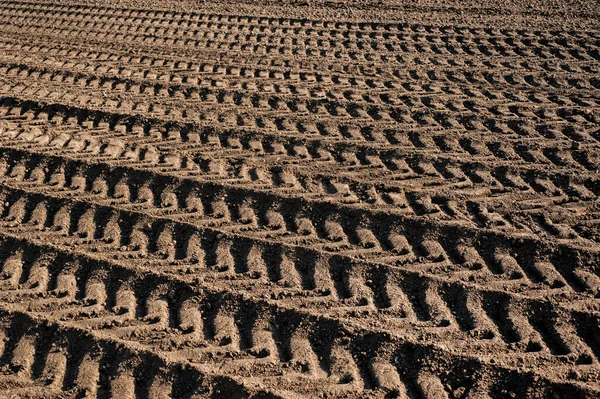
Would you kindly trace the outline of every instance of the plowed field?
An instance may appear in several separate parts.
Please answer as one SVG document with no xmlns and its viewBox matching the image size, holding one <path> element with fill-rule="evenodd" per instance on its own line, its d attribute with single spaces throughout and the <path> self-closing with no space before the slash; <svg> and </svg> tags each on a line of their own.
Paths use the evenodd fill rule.
<svg viewBox="0 0 600 399">
<path fill-rule="evenodd" d="M 1 1 L 0 11 L 0 399 L 39 398 L 197 399 L 202 398 L 408 398 L 413 399 L 600 398 L 600 3 L 568 1 L 299 1 L 148 2 L 128 0 L 87 2 Z"/>
</svg>

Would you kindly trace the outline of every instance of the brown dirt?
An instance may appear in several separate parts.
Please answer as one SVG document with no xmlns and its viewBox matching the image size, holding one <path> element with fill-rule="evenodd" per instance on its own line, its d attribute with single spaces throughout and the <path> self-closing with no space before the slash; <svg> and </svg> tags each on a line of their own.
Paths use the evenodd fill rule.
<svg viewBox="0 0 600 399">
<path fill-rule="evenodd" d="M 600 398 L 600 61 L 600 4 L 596 1 L 321 1 L 227 0 L 211 2 L 125 0 L 117 2 L 4 1 L 0 10 L 0 398 L 117 398 L 122 399 L 197 398 Z"/>
</svg>

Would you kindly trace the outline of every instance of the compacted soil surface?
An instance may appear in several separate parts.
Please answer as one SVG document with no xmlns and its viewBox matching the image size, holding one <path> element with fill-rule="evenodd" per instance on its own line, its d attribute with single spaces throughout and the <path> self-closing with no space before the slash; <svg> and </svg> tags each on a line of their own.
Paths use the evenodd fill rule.
<svg viewBox="0 0 600 399">
<path fill-rule="evenodd" d="M 55 1 L 0 1 L 0 398 L 116 398 L 120 399 L 281 398 L 408 398 L 412 399 L 489 398 L 600 398 L 600 3 L 596 1 L 373 1 Z"/>
</svg>

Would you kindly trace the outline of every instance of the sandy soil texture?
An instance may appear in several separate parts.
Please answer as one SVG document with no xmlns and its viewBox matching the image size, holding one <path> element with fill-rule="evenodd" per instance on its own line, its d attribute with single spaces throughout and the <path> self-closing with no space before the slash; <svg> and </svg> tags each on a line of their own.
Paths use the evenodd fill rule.
<svg viewBox="0 0 600 399">
<path fill-rule="evenodd" d="M 199 399 L 204 398 L 408 398 L 413 399 L 600 398 L 600 2 L 567 1 L 375 1 L 99 1 L 11 1 L 0 1 L 0 399 L 37 398 Z"/>
</svg>

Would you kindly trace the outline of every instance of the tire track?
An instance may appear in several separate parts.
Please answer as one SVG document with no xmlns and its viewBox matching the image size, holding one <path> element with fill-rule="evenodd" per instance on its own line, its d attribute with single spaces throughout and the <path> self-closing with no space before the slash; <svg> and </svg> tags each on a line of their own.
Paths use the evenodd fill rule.
<svg viewBox="0 0 600 399">
<path fill-rule="evenodd" d="M 507 280 L 514 278 L 520 287 L 525 280 L 535 285 L 548 280 L 548 284 L 565 286 L 536 268 L 524 251 L 517 255 L 523 265 L 514 267 L 504 266 L 494 257 L 487 258 L 486 253 L 502 252 L 524 239 L 492 233 L 496 242 L 506 242 L 491 248 L 484 246 L 468 249 L 471 243 L 419 240 L 420 234 L 434 238 L 437 229 L 441 237 L 452 235 L 463 236 L 459 231 L 474 231 L 464 226 L 448 224 L 435 227 L 435 223 L 400 215 L 393 221 L 382 223 L 380 216 L 357 209 L 339 208 L 326 203 L 298 203 L 297 199 L 273 194 L 230 188 L 159 175 L 125 167 L 111 167 L 84 163 L 54 157 L 47 160 L 25 152 L 9 151 L 3 153 L 12 161 L 3 167 L 7 182 L 25 179 L 40 187 L 42 193 L 57 189 L 59 195 L 85 195 L 88 199 L 111 205 L 122 204 L 131 209 L 149 209 L 153 214 L 171 216 L 181 220 L 191 220 L 202 225 L 217 226 L 224 223 L 225 230 L 253 233 L 270 239 L 281 237 L 288 242 L 303 245 L 314 245 L 328 252 L 341 253 L 405 265 L 421 259 L 432 265 L 427 268 L 434 270 L 454 264 L 462 268 L 471 268 L 477 274 L 479 269 L 492 274 L 481 276 L 484 281 L 497 276 Z M 547 249 L 548 259 L 560 270 L 567 263 Z M 582 249 L 561 244 L 562 248 L 569 254 Z M 340 214 L 355 222 L 340 224 Z M 561 274 L 571 274 L 566 268 Z M 572 281 L 571 286 L 578 287 L 577 283 Z M 592 260 L 595 252 L 589 252 Z M 474 278 L 468 274 L 462 278 Z M 399 229 L 395 225 L 406 226 Z"/>
<path fill-rule="evenodd" d="M 49 254 L 47 245 L 38 258 L 34 254 L 28 262 L 29 276 L 24 280 L 25 287 L 32 286 L 37 292 L 47 286 L 53 294 L 46 300 L 33 302 L 27 310 L 36 314 L 45 313 L 54 318 L 60 317 L 60 323 L 88 328 L 99 324 L 101 331 L 116 339 L 137 342 L 146 345 L 150 342 L 160 346 L 161 341 L 154 337 L 154 331 L 165 329 L 169 330 L 167 320 L 174 320 L 178 329 L 185 331 L 184 337 L 177 339 L 176 351 L 186 357 L 193 356 L 194 362 L 215 361 L 233 356 L 230 366 L 219 365 L 219 370 L 242 375 L 248 372 L 247 366 L 241 370 L 235 366 L 235 359 L 241 356 L 248 361 L 247 355 L 258 356 L 258 362 L 276 352 L 289 352 L 281 361 L 291 364 L 290 377 L 297 378 L 294 371 L 309 374 L 310 378 L 325 379 L 335 384 L 352 384 L 343 389 L 354 390 L 375 389 L 374 393 L 389 391 L 389 383 L 398 383 L 398 377 L 389 378 L 390 369 L 383 359 L 391 354 L 372 352 L 377 348 L 387 351 L 390 343 L 398 356 L 405 356 L 414 351 L 414 342 L 399 346 L 398 341 L 385 334 L 374 332 L 367 333 L 368 340 L 363 342 L 364 332 L 354 330 L 350 333 L 336 321 L 315 315 L 302 322 L 294 321 L 296 312 L 283 307 L 281 316 L 273 316 L 279 333 L 291 334 L 290 341 L 279 336 L 276 344 L 259 330 L 261 324 L 250 328 L 252 334 L 245 342 L 243 338 L 245 323 L 252 323 L 252 312 L 248 312 L 248 306 L 260 306 L 261 320 L 267 320 L 264 305 L 250 305 L 256 299 L 235 299 L 229 294 L 219 300 L 212 295 L 206 293 L 203 306 L 184 293 L 190 289 L 183 285 L 175 286 L 171 283 L 161 289 L 161 277 L 149 277 L 150 268 L 144 272 L 147 278 L 134 277 L 136 282 L 129 285 L 123 271 L 113 263 L 103 272 L 103 266 L 96 261 L 87 261 L 87 265 L 72 259 L 69 255 Z M 191 316 L 195 326 L 203 325 L 200 335 L 205 334 L 217 347 L 207 352 L 212 354 L 206 358 L 206 351 L 195 351 L 193 355 L 184 349 L 189 340 L 195 341 L 202 338 L 187 324 Z M 392 386 L 393 390 L 423 389 L 421 378 L 429 372 L 422 370 L 401 379 L 400 385 Z M 347 339 L 334 338 L 331 349 L 320 346 L 331 342 L 331 338 L 316 342 L 308 339 L 306 335 L 310 330 L 308 338 L 325 333 L 329 335 L 338 328 L 343 329 L 342 336 L 349 337 L 353 345 L 348 346 Z M 432 380 L 440 394 L 449 395 L 437 378 L 431 375 L 426 378 Z M 327 366 L 323 371 L 318 360 L 323 350 L 333 358 L 324 361 Z M 197 313 L 191 312 L 197 306 L 208 313 L 208 317 L 198 319 Z M 35 254 L 40 251 L 32 247 L 40 244 L 21 244 L 30 248 L 22 252 Z M 11 237 L 2 233 L 10 248 L 19 248 Z M 70 311 L 70 305 L 85 304 L 86 310 L 77 310 L 80 305 Z M 437 352 L 436 348 L 429 348 L 423 356 L 428 359 L 430 351 Z M 237 314 L 244 318 L 236 323 L 231 318 Z M 103 309 L 104 302 L 110 311 L 107 318 Z M 40 271 L 44 269 L 46 278 L 40 281 Z M 179 315 L 174 319 L 167 314 L 172 311 Z M 212 310 L 215 303 L 221 303 L 216 312 Z M 347 362 L 356 362 L 357 366 L 348 367 Z M 343 353 L 350 348 L 352 358 Z M 243 313 L 234 309 L 244 305 Z M 317 388 L 327 390 L 324 386 L 313 380 L 318 384 Z M 164 337 L 171 342 L 169 346 L 173 346 L 173 338 Z M 338 364 L 336 359 L 341 356 L 343 363 Z M 250 371 L 254 375 L 263 367 Z M 407 351 L 404 355 L 399 355 L 398 350 Z M 459 376 L 458 384 L 466 383 Z M 529 334 L 535 335 L 535 331 L 530 328 Z M 454 358 L 452 364 L 461 363 Z M 76 259 L 86 259 L 79 254 Z M 174 301 L 180 305 L 168 305 Z M 383 376 L 381 370 L 389 370 Z M 14 257 L 8 261 L 14 264 Z M 520 325 L 519 335 L 524 327 Z M 32 238 L 32 242 L 42 242 Z M 280 345 L 288 345 L 287 350 Z M 337 371 L 340 366 L 342 375 Z"/>
<path fill-rule="evenodd" d="M 582 207 L 594 197 L 597 185 L 594 177 L 579 181 L 565 174 L 550 175 L 526 169 L 518 172 L 503 166 L 487 171 L 485 165 L 468 163 L 454 167 L 443 163 L 449 160 L 432 158 L 429 164 L 422 156 L 412 157 L 399 156 L 390 151 L 369 156 L 370 150 L 344 147 L 332 151 L 331 147 L 325 147 L 317 140 L 306 142 L 277 143 L 278 138 L 258 140 L 254 134 L 242 136 L 241 140 L 227 132 L 206 130 L 197 136 L 194 127 L 166 126 L 168 133 L 151 132 L 152 124 L 146 123 L 140 126 L 137 119 L 126 120 L 117 115 L 92 113 L 84 118 L 113 118 L 114 138 L 106 149 L 102 150 L 103 143 L 87 144 L 91 136 L 77 133 L 82 139 L 71 140 L 73 133 L 62 133 L 48 149 L 66 145 L 82 155 L 90 151 L 101 151 L 113 158 L 125 155 L 127 160 L 120 163 L 124 166 L 134 163 L 147 168 L 158 162 L 158 170 L 187 174 L 191 178 L 205 180 L 212 183 L 238 184 L 293 193 L 315 193 L 311 196 L 316 199 L 326 196 L 346 204 L 377 204 L 388 207 L 390 211 L 403 209 L 400 213 L 421 217 L 462 221 L 472 226 L 504 229 L 536 232 L 540 235 L 561 238 L 578 237 L 573 229 L 561 221 L 544 216 L 526 216 L 542 204 L 558 204 L 566 198 L 580 202 Z M 503 200 L 502 193 L 513 200 L 521 196 L 526 224 L 521 224 L 519 220 L 511 225 L 510 216 L 491 212 L 495 204 L 481 203 L 481 195 L 490 187 L 494 190 L 497 204 Z M 161 143 L 165 138 L 193 145 L 208 143 L 213 149 L 198 154 L 184 149 L 174 158 L 170 155 L 172 148 Z M 322 164 L 344 165 L 350 174 L 334 177 L 311 172 L 310 165 L 316 161 Z M 372 173 L 396 173 L 402 186 L 373 184 L 379 177 Z M 22 110 L 18 107 L 8 111 L 29 114 L 34 118 L 48 118 L 46 111 Z M 125 134 L 134 138 L 141 146 L 127 149 L 120 138 Z M 66 111 L 49 107 L 55 121 L 62 119 Z M 71 109 L 69 121 L 89 113 L 85 110 Z M 265 157 L 265 161 L 248 165 L 249 157 L 257 153 Z M 454 198 L 440 192 L 440 188 L 449 184 L 456 192 Z M 42 132 L 35 128 L 40 139 L 31 136 L 28 140 L 46 140 Z M 356 179 L 360 167 L 364 170 L 363 183 Z M 465 200 L 463 194 L 476 197 L 478 201 Z M 80 121 L 76 123 L 88 126 L 90 121 Z M 234 155 L 241 150 L 248 155 Z M 407 172 L 399 173 L 398 167 L 404 168 Z M 222 152 L 223 159 L 214 156 Z M 182 157 L 187 151 L 191 157 Z M 100 121 L 92 124 L 107 125 Z M 20 131 L 13 128 L 12 135 Z M 304 161 L 309 168 L 303 170 Z M 28 137 L 26 132 L 19 137 Z M 303 151 L 306 156 L 298 156 Z"/>
<path fill-rule="evenodd" d="M 261 276 L 275 277 L 272 281 L 293 289 L 280 291 L 280 297 L 298 297 L 298 307 L 307 308 L 296 291 L 300 283 L 307 294 L 329 297 L 334 302 L 339 301 L 351 311 L 341 314 L 354 315 L 353 307 L 370 306 L 386 309 L 391 307 L 395 314 L 436 327 L 457 326 L 485 339 L 493 338 L 496 334 L 494 324 L 498 323 L 504 341 L 508 343 L 522 343 L 521 350 L 536 352 L 547 346 L 552 354 L 565 355 L 573 353 L 575 357 L 564 358 L 588 363 L 592 361 L 591 354 L 573 332 L 573 327 L 563 326 L 558 334 L 555 325 L 538 325 L 536 318 L 516 324 L 510 319 L 520 320 L 513 305 L 506 310 L 511 314 L 486 316 L 476 298 L 467 294 L 465 303 L 451 299 L 454 294 L 465 295 L 464 286 L 456 285 L 444 288 L 431 284 L 430 277 L 423 278 L 413 275 L 402 277 L 380 265 L 372 265 L 365 270 L 361 265 L 343 257 L 328 258 L 303 250 L 278 250 L 276 245 L 261 244 L 254 238 L 251 243 L 219 231 L 217 236 L 207 228 L 202 232 L 187 231 L 184 224 L 167 225 L 159 220 L 145 220 L 125 211 L 113 211 L 110 220 L 130 220 L 134 225 L 133 229 L 126 226 L 110 227 L 110 221 L 105 226 L 101 235 L 88 229 L 94 225 L 94 214 L 106 216 L 106 209 L 85 204 L 71 203 L 47 196 L 40 197 L 13 190 L 4 192 L 7 208 L 3 214 L 8 228 L 15 229 L 16 234 L 32 235 L 31 231 L 41 231 L 42 237 L 49 234 L 52 242 L 62 242 L 68 236 L 64 245 L 93 253 L 109 251 L 106 256 L 123 260 L 142 257 L 142 263 L 150 267 L 160 267 L 168 273 L 198 274 L 203 281 L 223 281 L 215 273 L 227 280 L 234 276 L 243 278 L 231 284 L 238 289 L 274 296 L 268 282 L 263 290 L 264 279 L 256 281 Z M 547 305 L 527 306 L 533 312 L 555 312 Z M 396 302 L 408 297 L 414 309 L 403 308 Z M 496 255 L 501 262 L 516 262 L 508 255 Z M 494 301 L 501 300 L 501 294 L 497 293 L 484 295 Z M 109 245 L 98 247 L 93 239 L 100 239 Z M 577 276 L 593 276 L 583 271 L 576 271 Z M 312 270 L 302 270 L 307 263 L 313 263 Z M 340 266 L 355 263 L 350 271 Z M 268 258 L 281 252 L 279 260 Z M 506 319 L 511 326 L 505 332 Z M 409 290 L 406 284 L 417 285 Z M 177 248 L 182 248 L 183 254 L 178 254 Z M 570 337 L 567 342 L 558 337 Z M 540 367 L 540 361 L 536 358 L 536 367 Z M 296 265 L 288 263 L 295 258 Z M 320 306 L 329 307 L 327 301 Z M 394 281 L 404 281 L 397 286 Z M 74 214 L 82 214 L 78 220 Z M 546 265 L 545 273 L 551 272 Z M 181 232 L 178 238 L 174 231 Z M 440 298 L 446 296 L 447 303 Z M 567 316 L 562 315 L 563 324 Z"/>
<path fill-rule="evenodd" d="M 241 15 L 257 8 L 243 6 L 236 12 L 189 12 L 12 1 L 1 1 L 0 12 L 0 212 L 0 396 L 127 398 L 265 398 L 340 397 L 353 398 L 592 397 L 598 394 L 599 331 L 598 212 L 599 124 L 598 36 L 594 31 L 517 29 L 433 24 L 372 22 L 347 21 L 310 4 L 288 14 L 286 5 L 272 17 Z M 359 15 L 375 15 L 370 4 Z M 302 18 L 290 17 L 313 9 Z"/>
</svg>

